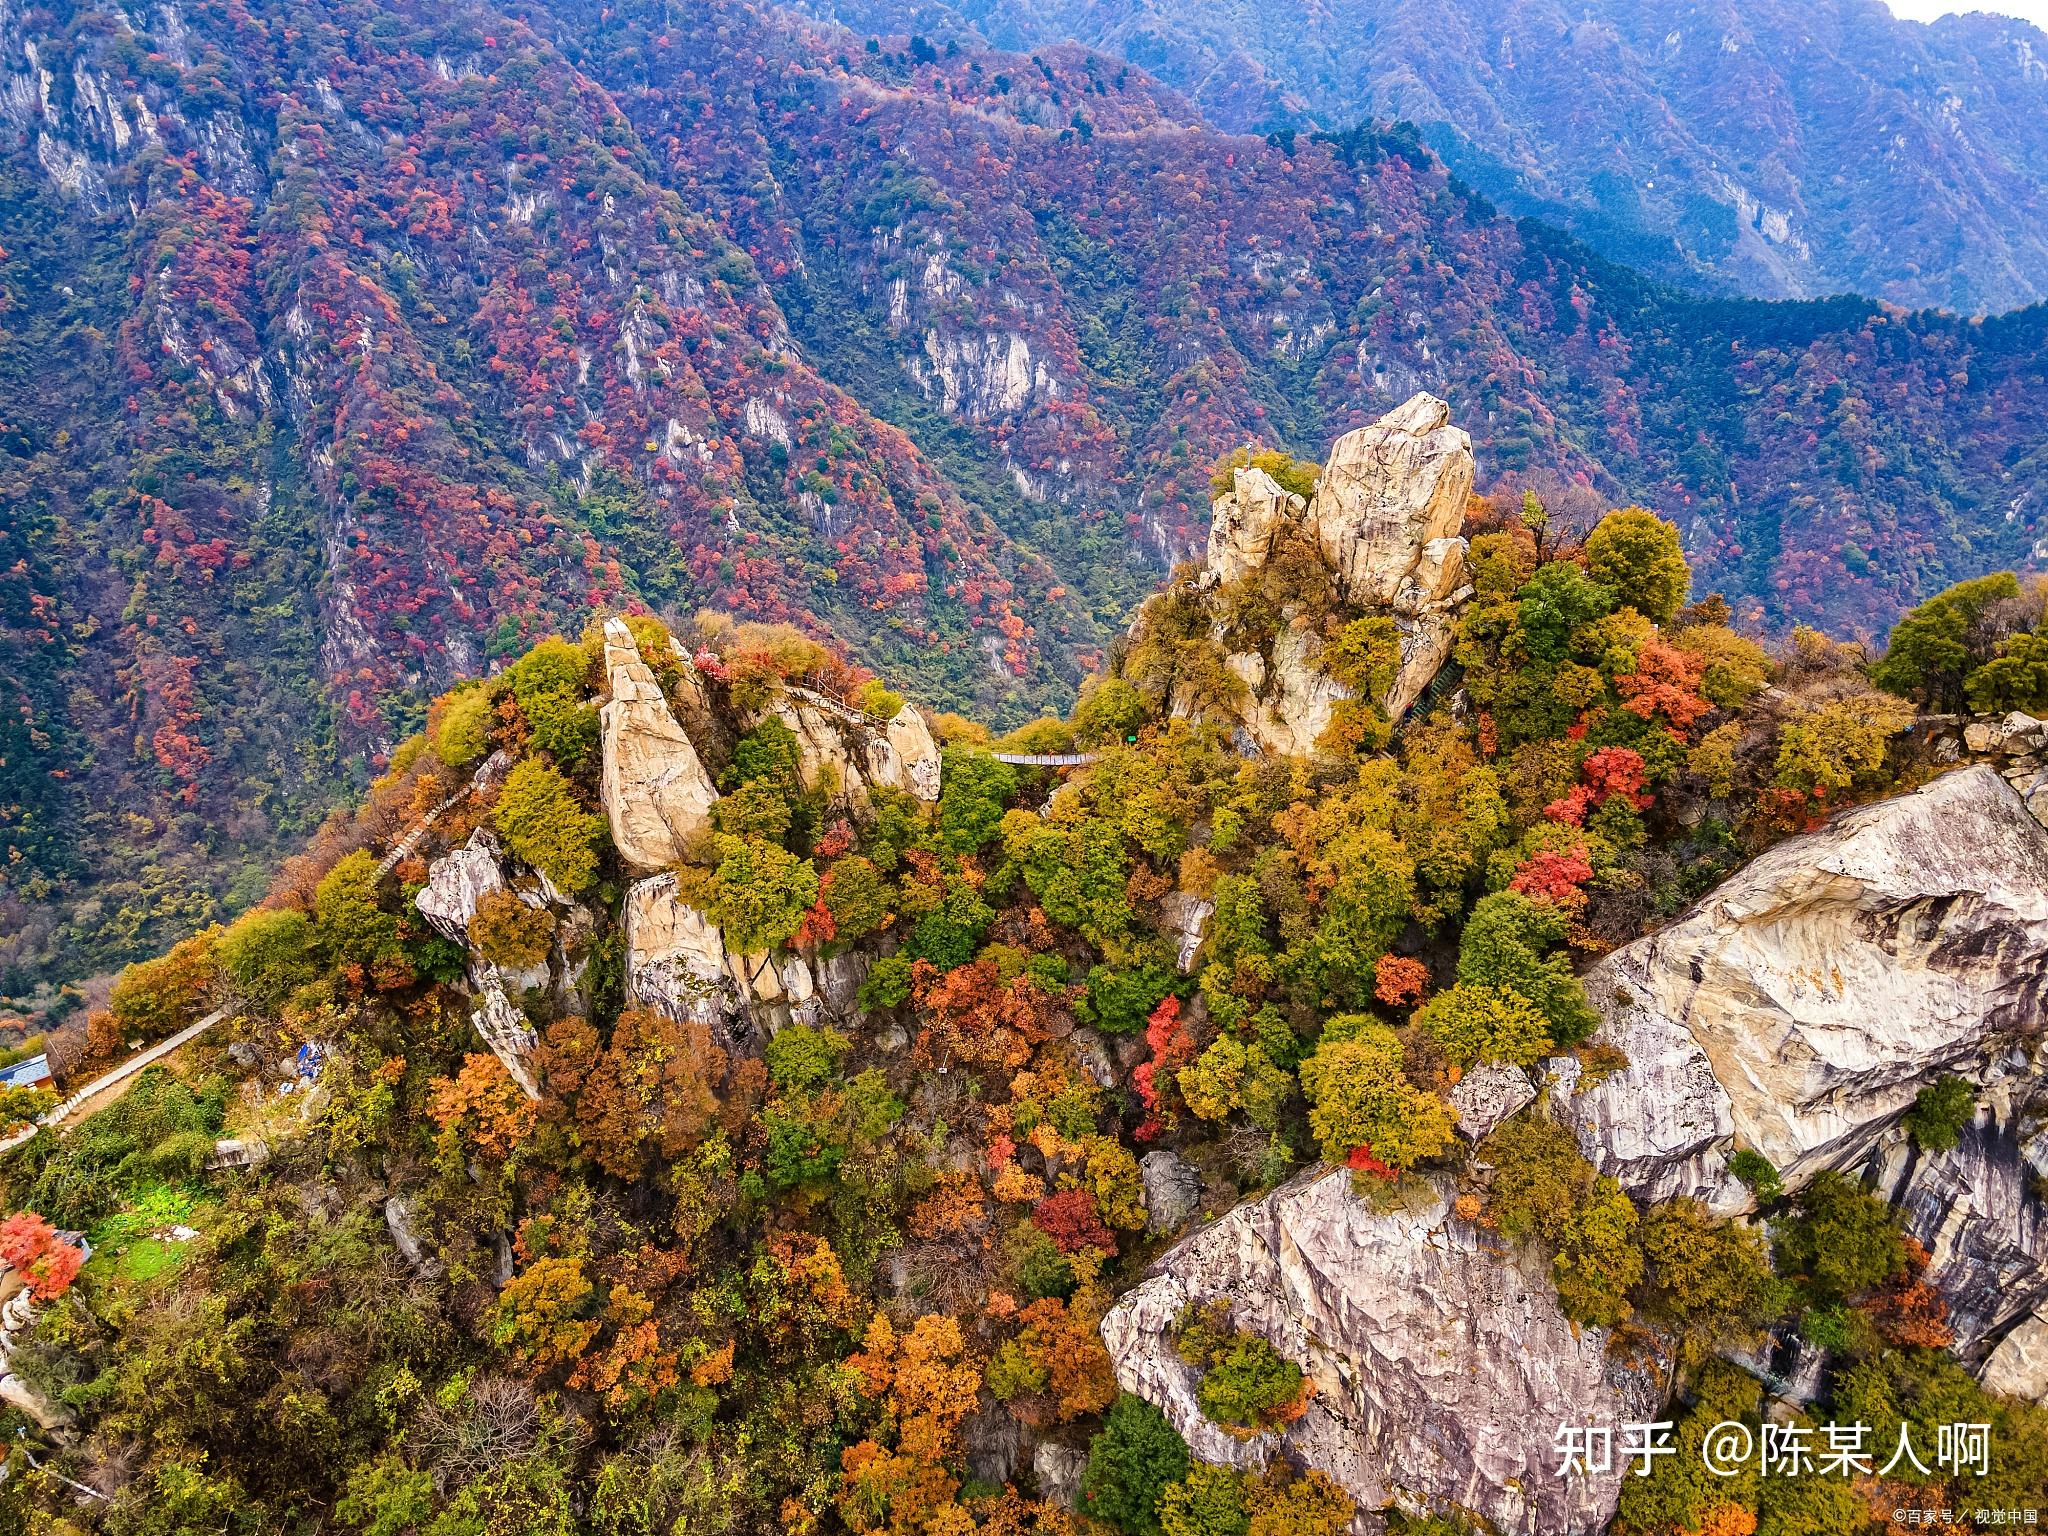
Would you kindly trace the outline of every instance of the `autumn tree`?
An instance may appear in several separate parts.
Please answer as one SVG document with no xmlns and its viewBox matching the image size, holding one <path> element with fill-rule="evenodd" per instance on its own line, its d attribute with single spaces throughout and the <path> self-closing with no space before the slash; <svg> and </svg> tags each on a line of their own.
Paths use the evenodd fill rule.
<svg viewBox="0 0 2048 1536">
<path fill-rule="evenodd" d="M 607 1172 L 623 1179 L 638 1175 L 649 1148 L 670 1159 L 700 1141 L 712 1126 L 719 1107 L 717 1091 L 725 1078 L 728 1063 L 725 1051 L 712 1040 L 708 1025 L 695 1018 L 676 1020 L 654 1010 L 630 1007 L 619 1015 L 607 1047 L 590 1068 L 575 1101 L 576 1124 L 585 1149 Z"/>
<path fill-rule="evenodd" d="M 556 769 L 535 758 L 520 761 L 507 776 L 492 814 L 509 851 L 570 895 L 580 894 L 594 884 L 598 868 L 598 852 L 607 837 L 604 818 L 583 810 L 567 780 Z"/>
<path fill-rule="evenodd" d="M 1442 1047 L 1447 1057 L 1460 1068 L 1487 1061 L 1501 1061 L 1527 1067 L 1553 1049 L 1548 1020 L 1527 999 L 1512 991 L 1460 983 L 1435 997 L 1417 1013 L 1415 1022 Z"/>
<path fill-rule="evenodd" d="M 591 1314 L 595 1289 L 577 1258 L 547 1255 L 535 1258 L 500 1291 L 493 1339 L 541 1372 L 575 1363 L 598 1332 L 600 1324 Z"/>
<path fill-rule="evenodd" d="M 538 1110 L 493 1053 L 469 1053 L 455 1079 L 439 1077 L 430 1084 L 429 1113 L 443 1132 L 457 1134 L 463 1142 L 495 1158 L 508 1158 L 526 1142 L 538 1122 Z"/>
<path fill-rule="evenodd" d="M 1611 589 L 1619 603 L 1629 604 L 1656 623 L 1668 622 L 1684 602 L 1692 577 L 1683 555 L 1678 529 L 1646 509 L 1633 506 L 1608 513 L 1588 536 L 1584 549 L 1585 566 L 1593 579 Z"/>
<path fill-rule="evenodd" d="M 502 888 L 484 893 L 478 900 L 468 926 L 469 937 L 478 954 L 489 963 L 523 970 L 546 963 L 552 953 L 556 922 L 545 906 L 529 904 L 512 891 Z"/>
<path fill-rule="evenodd" d="M 1392 1030 L 1361 1014 L 1331 1019 L 1317 1048 L 1300 1066 L 1300 1079 L 1309 1103 L 1310 1126 L 1328 1160 L 1341 1163 L 1362 1146 L 1387 1165 L 1399 1171 L 1448 1150 L 1455 1134 L 1449 1108 L 1440 1098 L 1413 1087 L 1402 1071 L 1402 1045 Z"/>
<path fill-rule="evenodd" d="M 210 929 L 178 943 L 164 957 L 128 965 L 117 978 L 109 996 L 109 1011 L 122 1029 L 150 1040 L 173 1032 L 196 1019 L 205 1009 L 219 975 L 216 947 L 221 930 Z"/>
<path fill-rule="evenodd" d="M 23 1277 L 25 1283 L 38 1301 L 51 1301 L 69 1289 L 84 1261 L 84 1250 L 62 1239 L 53 1224 L 34 1211 L 17 1211 L 0 1222 L 0 1261 Z"/>
<path fill-rule="evenodd" d="M 956 1319 L 932 1313 L 918 1318 L 907 1334 L 899 1334 L 884 1313 L 876 1313 L 859 1352 L 848 1362 L 861 1381 L 863 1395 L 882 1409 L 874 1433 L 842 1453 L 842 1484 L 836 1503 L 841 1517 L 853 1532 L 908 1536 L 935 1528 L 931 1523 L 952 1501 L 961 1484 L 947 1464 L 957 1455 L 960 1423 L 974 1410 L 982 1379 L 981 1366 L 968 1352 Z"/>
</svg>

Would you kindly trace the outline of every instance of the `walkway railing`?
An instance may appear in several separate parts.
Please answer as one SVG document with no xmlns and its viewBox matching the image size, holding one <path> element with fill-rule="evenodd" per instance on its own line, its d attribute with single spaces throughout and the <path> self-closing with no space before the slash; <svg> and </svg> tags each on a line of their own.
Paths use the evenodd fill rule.
<svg viewBox="0 0 2048 1536">
<path fill-rule="evenodd" d="M 996 752 L 991 754 L 994 760 L 1008 764 L 1024 766 L 1061 767 L 1084 765 L 1099 761 L 1100 753 L 1026 754 Z"/>
<path fill-rule="evenodd" d="M 38 1118 L 35 1123 L 21 1128 L 0 1142 L 1 1153 L 28 1141 L 39 1128 L 56 1126 L 88 1100 L 134 1075 L 195 1039 L 228 1016 L 228 1010 L 222 1009 L 214 1012 L 89 1082 Z"/>
</svg>

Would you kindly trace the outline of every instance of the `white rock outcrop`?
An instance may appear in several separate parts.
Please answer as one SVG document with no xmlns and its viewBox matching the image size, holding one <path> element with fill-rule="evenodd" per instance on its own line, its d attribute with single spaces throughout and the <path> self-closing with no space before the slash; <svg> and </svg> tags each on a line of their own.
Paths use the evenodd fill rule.
<svg viewBox="0 0 2048 1536">
<path fill-rule="evenodd" d="M 1538 1093 L 1525 1070 L 1508 1062 L 1483 1063 L 1467 1070 L 1447 1095 L 1461 1132 L 1475 1144 L 1535 1100 Z"/>
<path fill-rule="evenodd" d="M 1558 1425 L 1654 1420 L 1664 1389 L 1658 1376 L 1610 1359 L 1603 1330 L 1574 1327 L 1562 1314 L 1541 1256 L 1506 1250 L 1495 1236 L 1450 1215 L 1451 1181 L 1427 1186 L 1398 1209 L 1381 1210 L 1352 1193 L 1348 1172 L 1308 1173 L 1181 1241 L 1106 1316 L 1101 1329 L 1122 1386 L 1158 1405 L 1201 1459 L 1246 1467 L 1282 1452 L 1333 1477 L 1368 1511 L 1395 1502 L 1407 1509 L 1468 1510 L 1488 1518 L 1504 1536 L 1573 1536 L 1602 1530 L 1618 1499 L 1621 1473 L 1561 1477 L 1554 1446 Z M 1200 1375 L 1175 1352 L 1174 1330 L 1184 1305 L 1227 1299 L 1233 1325 L 1261 1336 L 1302 1367 L 1316 1385 L 1306 1413 L 1280 1435 L 1237 1441 L 1203 1416 L 1195 1395 Z"/>
<path fill-rule="evenodd" d="M 2008 1333 L 1987 1361 L 1981 1376 L 1983 1386 L 1990 1392 L 2048 1404 L 2048 1314 L 2034 1313 Z"/>
<path fill-rule="evenodd" d="M 740 1006 L 721 931 L 701 910 L 679 898 L 676 877 L 667 873 L 637 882 L 627 891 L 622 917 L 625 941 L 625 985 L 628 999 L 677 1019 L 691 1018 L 722 1029 Z"/>
<path fill-rule="evenodd" d="M 600 793 L 614 843 L 627 866 L 645 874 L 680 862 L 688 845 L 710 827 L 709 812 L 718 795 L 690 739 L 677 722 L 653 672 L 641 658 L 626 622 L 615 618 L 605 624 L 605 661 L 610 698 L 601 711 L 603 760 Z"/>
<path fill-rule="evenodd" d="M 470 975 L 478 1000 L 471 1019 L 476 1032 L 530 1099 L 540 1098 L 539 1084 L 529 1061 L 537 1042 L 537 1035 L 523 1012 L 510 999 L 496 969 L 486 966 L 473 966 Z"/>
<path fill-rule="evenodd" d="M 1333 444 L 1315 493 L 1307 506 L 1307 525 L 1337 576 L 1340 589 L 1349 601 L 1365 606 L 1394 607 L 1448 598 L 1462 582 L 1464 546 L 1458 535 L 1476 471 L 1468 434 L 1450 424 L 1448 405 L 1433 395 L 1419 393 L 1375 423 L 1346 434 Z"/>
<path fill-rule="evenodd" d="M 941 793 L 941 753 L 921 712 L 907 703 L 890 719 L 884 732 L 869 739 L 869 770 L 872 781 L 887 784 L 934 803 Z"/>
<path fill-rule="evenodd" d="M 1333 717 L 1338 702 L 1352 694 L 1317 665 L 1318 644 L 1301 626 L 1289 623 L 1274 639 L 1270 666 L 1257 654 L 1243 653 L 1226 658 L 1226 664 L 1242 678 L 1259 677 L 1241 711 L 1244 725 L 1265 749 L 1280 755 L 1296 756 L 1309 754 Z"/>
<path fill-rule="evenodd" d="M 2040 1035 L 2048 986 L 2048 836 L 1997 772 L 1981 765 L 1957 769 L 1912 793 L 1852 811 L 1755 859 L 1669 927 L 1615 951 L 1587 974 L 1587 996 L 1606 1017 L 1601 1037 L 1621 1047 L 1630 1065 L 1561 1104 L 1589 1158 L 1641 1196 L 1695 1194 L 1726 1210 L 1742 1204 L 1725 1162 L 1738 1141 L 1769 1158 L 1793 1187 L 1820 1169 L 1846 1167 L 1865 1156 L 1926 1085 L 1949 1073 L 1981 1082 L 2017 1039 Z"/>
<path fill-rule="evenodd" d="M 1298 495 L 1286 491 L 1263 470 L 1246 467 L 1233 471 L 1233 488 L 1212 504 L 1212 519 L 1207 545 L 1205 569 L 1217 583 L 1237 582 L 1262 567 L 1271 556 L 1277 535 L 1303 522 L 1308 503 Z"/>
<path fill-rule="evenodd" d="M 792 686 L 769 705 L 767 713 L 781 721 L 795 737 L 801 779 L 807 789 L 827 788 L 837 799 L 848 801 L 864 797 L 870 786 L 878 785 L 908 793 L 927 801 L 937 801 L 941 787 L 941 753 L 921 712 L 907 703 L 886 723 L 863 715 L 845 704 L 807 689 Z"/>
<path fill-rule="evenodd" d="M 467 943 L 469 925 L 483 897 L 506 888 L 500 861 L 502 851 L 495 835 L 489 829 L 478 828 L 464 845 L 435 860 L 429 869 L 428 882 L 415 898 L 415 907 L 441 935 L 457 943 Z"/>
</svg>

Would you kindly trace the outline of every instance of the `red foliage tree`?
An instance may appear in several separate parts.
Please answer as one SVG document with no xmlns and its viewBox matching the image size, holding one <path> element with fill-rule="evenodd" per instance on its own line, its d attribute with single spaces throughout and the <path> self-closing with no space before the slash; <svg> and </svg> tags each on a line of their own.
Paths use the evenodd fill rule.
<svg viewBox="0 0 2048 1536">
<path fill-rule="evenodd" d="M 1102 1219 L 1097 1201 L 1091 1192 L 1082 1188 L 1070 1188 L 1045 1196 L 1033 1208 L 1032 1223 L 1064 1253 L 1071 1254 L 1093 1249 L 1112 1256 L 1116 1251 L 1115 1235 Z"/>
</svg>

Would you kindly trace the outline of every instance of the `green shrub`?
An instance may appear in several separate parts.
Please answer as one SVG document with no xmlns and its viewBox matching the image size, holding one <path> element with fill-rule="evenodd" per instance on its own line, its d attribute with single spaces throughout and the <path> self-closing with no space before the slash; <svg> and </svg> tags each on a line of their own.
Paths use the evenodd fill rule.
<svg viewBox="0 0 2048 1536">
<path fill-rule="evenodd" d="M 378 860 L 367 850 L 356 850 L 343 858 L 319 881 L 315 894 L 315 918 L 320 948 L 334 964 L 368 966 L 400 950 L 398 918 L 382 907 L 383 878 L 378 869 Z"/>
<path fill-rule="evenodd" d="M 319 978 L 316 924 L 305 913 L 291 909 L 257 909 L 244 914 L 222 934 L 216 952 L 221 965 L 247 1000 L 261 1008 L 276 1010 L 296 991 Z"/>
<path fill-rule="evenodd" d="M 432 745 L 437 756 L 451 768 L 466 769 L 481 760 L 490 749 L 490 735 L 495 722 L 495 693 L 488 685 L 474 684 L 450 695 L 442 702 L 432 737 Z"/>
<path fill-rule="evenodd" d="M 1584 551 L 1587 569 L 1593 579 L 1613 591 L 1618 602 L 1632 607 L 1659 624 L 1669 621 L 1684 601 L 1692 580 L 1676 527 L 1642 507 L 1631 507 L 1609 512 L 1588 537 Z"/>
<path fill-rule="evenodd" d="M 1469 917 L 1461 936 L 1457 978 L 1462 985 L 1492 988 L 1524 997 L 1546 1018 L 1553 1042 L 1560 1047 L 1576 1044 L 1593 1034 L 1600 1022 L 1565 954 L 1555 952 L 1566 936 L 1570 919 L 1561 908 L 1509 891 L 1500 891 L 1481 899 Z"/>
<path fill-rule="evenodd" d="M 583 810 L 566 778 L 546 763 L 531 759 L 518 763 L 506 778 L 492 816 L 511 853 L 546 877 L 565 894 L 580 894 L 596 882 L 599 851 L 606 837 L 605 818 Z"/>
<path fill-rule="evenodd" d="M 1897 1219 L 1888 1206 L 1844 1174 L 1829 1171 L 1818 1174 L 1794 1199 L 1791 1213 L 1774 1227 L 1780 1271 L 1800 1278 L 1809 1296 L 1821 1304 L 1850 1300 L 1900 1273 L 1906 1265 Z"/>
<path fill-rule="evenodd" d="M 1301 1369 L 1262 1338 L 1230 1327 L 1227 1302 L 1219 1300 L 1202 1307 L 1190 1303 L 1179 1319 L 1176 1346 L 1182 1358 L 1203 1371 L 1196 1396 L 1205 1416 L 1234 1436 L 1245 1438 L 1275 1431 L 1300 1416 L 1306 1397 L 1306 1379 Z"/>
<path fill-rule="evenodd" d="M 1527 1067 L 1554 1048 L 1547 1020 L 1527 999 L 1512 991 L 1459 983 L 1429 1001 L 1418 1012 L 1414 1022 L 1434 1038 L 1451 1061 L 1462 1068 L 1480 1062 L 1501 1061 Z"/>
<path fill-rule="evenodd" d="M 767 1043 L 764 1053 L 770 1077 L 777 1087 L 785 1093 L 802 1092 L 820 1088 L 832 1080 L 851 1044 L 847 1037 L 836 1030 L 793 1022 L 783 1028 Z"/>
<path fill-rule="evenodd" d="M 906 955 L 897 954 L 879 958 L 873 962 L 859 990 L 858 1003 L 863 1009 L 880 1010 L 897 1008 L 910 999 L 912 987 L 912 962 Z"/>
<path fill-rule="evenodd" d="M 1142 1399 L 1127 1393 L 1119 1395 L 1106 1416 L 1103 1429 L 1091 1440 L 1088 1461 L 1082 1476 L 1080 1506 L 1085 1513 L 1131 1536 L 1160 1536 L 1158 1506 L 1166 1488 L 1187 1476 L 1192 1464 L 1186 1443 L 1158 1409 Z"/>
<path fill-rule="evenodd" d="M 1011 765 L 1000 762 L 988 754 L 949 746 L 942 754 L 942 790 L 938 808 L 940 842 L 951 852 L 963 855 L 975 852 L 995 837 L 1009 801 L 1017 794 L 1017 772 Z"/>
<path fill-rule="evenodd" d="M 1962 1128 L 1974 1118 L 1976 1107 L 1976 1089 L 1967 1079 L 1945 1074 L 1937 1082 L 1924 1086 L 1918 1091 L 1914 1104 L 1904 1117 L 1904 1123 L 1917 1147 L 1923 1151 L 1937 1153 L 1949 1151 L 1958 1145 Z"/>
</svg>

